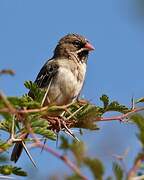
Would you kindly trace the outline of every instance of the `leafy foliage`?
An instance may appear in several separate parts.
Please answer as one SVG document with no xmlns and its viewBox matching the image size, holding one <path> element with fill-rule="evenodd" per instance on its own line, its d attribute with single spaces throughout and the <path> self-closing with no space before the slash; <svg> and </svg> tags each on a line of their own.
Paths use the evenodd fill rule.
<svg viewBox="0 0 144 180">
<path fill-rule="evenodd" d="M 91 157 L 87 156 L 85 146 L 83 142 L 78 142 L 74 140 L 73 139 L 72 143 L 69 143 L 68 139 L 63 136 L 61 136 L 61 144 L 60 148 L 66 150 L 64 151 L 69 151 L 73 154 L 78 165 L 83 166 L 84 166 L 88 167 L 91 171 L 94 177 L 94 178 L 99 180 L 103 179 L 104 172 L 104 168 L 102 162 L 96 158 L 89 158 Z M 67 179 L 71 179 L 76 178 L 76 176 L 74 175 Z M 78 177 L 77 177 L 78 179 L 80 178 Z"/>
<path fill-rule="evenodd" d="M 61 136 L 61 143 L 60 148 L 64 150 L 66 151 L 64 152 L 71 151 L 75 158 L 79 166 L 80 165 L 83 163 L 85 156 L 86 152 L 84 143 L 83 142 L 79 142 L 75 140 L 71 141 L 73 142 L 71 144 L 65 136 Z"/>
<path fill-rule="evenodd" d="M 78 164 L 80 165 L 82 163 L 85 156 L 85 152 L 86 154 L 85 150 L 86 152 L 85 147 L 85 146 L 83 142 L 78 142 L 74 140 L 72 144 L 70 145 L 70 149 L 76 159 Z"/>
<path fill-rule="evenodd" d="M 0 139 L 0 149 L 5 151 L 11 147 L 11 145 L 3 140 Z"/>
<path fill-rule="evenodd" d="M 140 141 L 142 144 L 143 147 L 144 145 L 144 117 L 143 116 L 139 114 L 134 114 L 136 115 L 131 116 L 131 118 L 133 121 L 137 126 L 139 130 L 139 133 L 137 133 L 137 136 Z"/>
<path fill-rule="evenodd" d="M 93 130 L 97 130 L 99 129 L 95 122 L 96 118 L 101 116 L 101 112 L 99 111 L 99 107 L 97 107 L 91 104 L 86 104 L 83 108 L 76 116 L 76 117 L 78 120 L 77 127 L 88 129 Z"/>
<path fill-rule="evenodd" d="M 33 98 L 34 99 L 36 99 L 34 100 L 41 103 L 45 93 L 45 91 L 39 88 L 38 88 L 37 84 L 36 84 L 31 81 L 26 81 L 24 84 L 26 88 L 30 90 L 30 92 L 29 92 Z"/>
<path fill-rule="evenodd" d="M 103 178 L 104 172 L 104 168 L 102 162 L 98 159 L 87 157 L 84 159 L 84 162 L 90 169 L 93 174 L 95 179 L 102 180 Z"/>
<path fill-rule="evenodd" d="M 50 127 L 49 122 L 42 118 L 38 116 L 32 115 L 30 116 L 29 117 L 29 123 L 34 132 L 34 133 L 39 134 L 45 137 L 46 138 L 53 140 L 56 140 L 56 134 L 52 131 L 48 129 Z"/>
<path fill-rule="evenodd" d="M 10 165 L 2 165 L 4 166 L 0 166 L 0 174 L 7 175 L 16 174 L 14 175 L 23 176 L 27 176 L 27 173 L 20 168 L 15 166 L 14 167 Z"/>
<path fill-rule="evenodd" d="M 120 104 L 116 101 L 114 101 L 110 102 L 109 97 L 106 95 L 102 95 L 100 98 L 100 99 L 103 103 L 103 109 L 101 109 L 102 113 L 110 111 L 117 111 L 122 113 L 126 113 L 129 112 L 129 108 L 128 108 L 125 106 Z"/>
<path fill-rule="evenodd" d="M 123 170 L 119 164 L 115 162 L 113 164 L 113 171 L 115 175 L 116 180 L 123 180 L 124 178 L 124 174 Z"/>
<path fill-rule="evenodd" d="M 109 97 L 105 94 L 100 97 L 100 101 L 102 102 L 102 106 L 97 106 L 91 103 L 86 100 L 77 101 L 68 106 L 50 106 L 42 107 L 41 104 L 45 94 L 45 90 L 39 89 L 38 86 L 30 81 L 26 81 L 24 85 L 29 91 L 29 93 L 24 95 L 21 97 L 6 97 L 6 101 L 0 95 L 0 114 L 2 118 L 0 122 L 0 131 L 7 133 L 8 137 L 7 139 L 3 138 L 0 139 L 0 151 L 3 152 L 7 151 L 13 145 L 13 141 L 11 141 L 11 133 L 13 132 L 16 139 L 27 133 L 33 133 L 39 136 L 43 139 L 56 140 L 56 133 L 64 129 L 66 130 L 65 125 L 68 129 L 70 128 L 74 128 L 94 130 L 99 130 L 98 123 L 106 112 L 113 111 L 119 112 L 125 114 L 131 111 L 132 109 L 120 104 L 116 101 L 111 101 Z M 101 180 L 104 176 L 105 170 L 103 163 L 97 158 L 92 158 L 87 155 L 85 144 L 82 142 L 78 142 L 74 140 L 69 141 L 66 136 L 61 136 L 61 143 L 60 148 L 66 153 L 70 152 L 79 168 L 86 167 L 90 170 L 93 175 L 95 179 Z M 136 114 L 131 117 L 132 121 L 137 125 L 139 132 L 136 134 L 143 147 L 144 145 L 144 116 Z M 14 174 L 20 176 L 25 176 L 28 174 L 21 169 L 21 168 L 10 165 L 2 165 L 0 168 L 0 173 L 4 175 L 9 175 Z M 113 165 L 113 171 L 116 179 L 120 180 L 124 178 L 124 171 L 118 163 L 114 162 Z M 66 178 L 70 180 L 73 179 L 82 179 L 78 174 L 74 174 Z M 137 156 L 134 164 L 136 165 L 137 159 L 143 159 L 143 150 Z M 35 139 L 31 138 L 32 139 L 27 139 L 25 143 L 33 143 Z M 141 99 L 137 100 L 137 103 L 144 102 L 142 97 Z M 112 177 L 110 176 L 105 179 L 112 179 Z"/>
</svg>

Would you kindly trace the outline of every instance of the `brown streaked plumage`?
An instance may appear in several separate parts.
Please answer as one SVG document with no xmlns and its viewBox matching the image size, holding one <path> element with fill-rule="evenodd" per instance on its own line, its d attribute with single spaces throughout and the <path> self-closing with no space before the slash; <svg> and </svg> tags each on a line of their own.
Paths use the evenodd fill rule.
<svg viewBox="0 0 144 180">
<path fill-rule="evenodd" d="M 87 61 L 89 51 L 94 50 L 94 48 L 83 36 L 76 34 L 69 34 L 60 39 L 54 51 L 54 54 L 52 58 L 46 62 L 40 71 L 35 81 L 39 88 L 43 88 L 47 90 L 48 89 L 46 97 L 43 104 L 46 105 L 50 104 L 61 105 L 65 105 L 71 102 L 78 97 L 82 88 L 85 77 Z M 21 154 L 23 148 L 21 142 L 17 143 L 16 143 L 11 156 L 11 160 L 16 162 L 19 158 Z M 31 92 L 30 91 L 29 94 L 32 98 L 33 96 Z"/>
</svg>

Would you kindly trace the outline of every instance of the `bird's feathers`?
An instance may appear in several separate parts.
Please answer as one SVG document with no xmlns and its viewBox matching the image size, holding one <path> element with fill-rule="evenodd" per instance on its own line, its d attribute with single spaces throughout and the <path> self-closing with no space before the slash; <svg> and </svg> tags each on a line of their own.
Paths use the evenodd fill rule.
<svg viewBox="0 0 144 180">
<path fill-rule="evenodd" d="M 59 66 L 58 67 L 57 62 L 50 60 L 48 61 L 47 61 L 40 71 L 35 81 L 35 82 L 38 86 L 40 88 L 44 88 L 48 86 L 51 79 L 53 77 L 57 74 Z"/>
</svg>

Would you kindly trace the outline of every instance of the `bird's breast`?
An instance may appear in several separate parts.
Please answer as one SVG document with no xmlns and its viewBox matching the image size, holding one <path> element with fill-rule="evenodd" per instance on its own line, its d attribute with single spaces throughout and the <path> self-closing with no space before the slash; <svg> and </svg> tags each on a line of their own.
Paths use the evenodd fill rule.
<svg viewBox="0 0 144 180">
<path fill-rule="evenodd" d="M 80 64 L 80 66 L 79 67 L 73 66 L 70 67 L 70 65 L 65 67 L 66 66 L 60 66 L 58 72 L 57 76 L 56 77 L 51 85 L 50 90 L 48 94 L 50 101 L 53 102 L 58 105 L 62 105 L 67 104 L 73 101 L 73 99 L 77 97 L 79 94 L 82 88 L 85 76 L 86 68 L 86 64 Z"/>
</svg>

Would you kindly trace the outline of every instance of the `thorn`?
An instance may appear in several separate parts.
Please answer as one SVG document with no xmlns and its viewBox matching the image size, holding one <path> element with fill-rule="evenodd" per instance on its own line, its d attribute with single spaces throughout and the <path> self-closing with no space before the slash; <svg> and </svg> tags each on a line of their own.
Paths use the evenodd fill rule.
<svg viewBox="0 0 144 180">
<path fill-rule="evenodd" d="M 11 134 L 10 135 L 11 139 L 14 139 L 14 132 L 15 120 L 15 115 L 13 115 L 12 122 Z"/>
<path fill-rule="evenodd" d="M 60 115 L 60 117 L 63 117 L 65 113 L 65 111 L 63 111 Z"/>
<path fill-rule="evenodd" d="M 76 141 L 80 142 L 80 140 L 71 132 L 65 130 L 64 132 L 75 139 Z"/>
<path fill-rule="evenodd" d="M 45 94 L 42 100 L 41 106 L 43 106 L 46 99 L 51 85 L 53 79 L 53 77 L 50 81 Z"/>
<path fill-rule="evenodd" d="M 134 96 L 132 96 L 131 101 L 132 108 L 131 106 L 132 111 L 134 108 L 135 110 L 135 105 Z"/>
<path fill-rule="evenodd" d="M 127 149 L 126 148 L 122 155 L 114 154 L 112 156 L 121 161 L 122 160 L 124 160 L 127 156 L 130 150 L 129 146 Z"/>
<path fill-rule="evenodd" d="M 86 106 L 85 104 L 84 106 L 82 106 L 78 109 L 72 114 L 68 117 L 65 119 L 69 120 L 70 119 L 79 112 L 82 108 Z"/>
<path fill-rule="evenodd" d="M 59 137 L 59 133 L 56 133 L 57 138 L 56 141 L 56 147 L 58 148 Z"/>
<path fill-rule="evenodd" d="M 38 168 L 31 155 L 26 146 L 24 142 L 22 140 L 22 144 L 24 148 L 24 149 L 31 161 L 35 168 Z"/>
<path fill-rule="evenodd" d="M 73 133 L 66 125 L 64 121 L 63 124 L 65 128 L 64 130 L 65 132 L 66 133 L 75 139 L 79 142 L 81 141 L 73 134 Z"/>
<path fill-rule="evenodd" d="M 44 143 L 40 153 L 42 153 L 42 152 L 44 149 L 44 147 L 46 143 L 47 139 L 45 137 L 44 142 Z"/>
<path fill-rule="evenodd" d="M 0 176 L 0 179 L 7 179 L 5 180 L 11 179 L 9 180 L 13 179 L 11 180 L 17 180 L 13 177 L 11 177 L 4 175 L 5 176 Z"/>
</svg>

